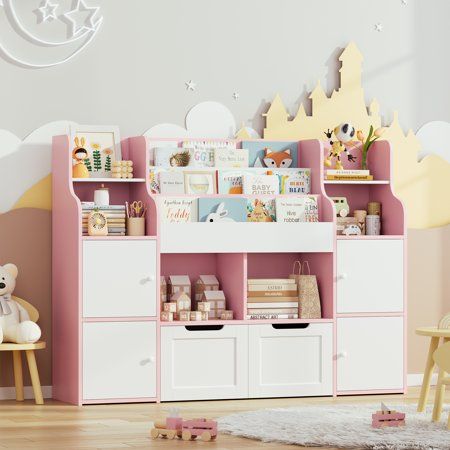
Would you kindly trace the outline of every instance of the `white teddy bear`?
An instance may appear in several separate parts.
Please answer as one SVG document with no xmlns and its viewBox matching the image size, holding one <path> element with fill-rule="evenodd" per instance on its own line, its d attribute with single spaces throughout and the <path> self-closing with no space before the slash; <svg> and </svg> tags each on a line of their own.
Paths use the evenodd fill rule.
<svg viewBox="0 0 450 450">
<path fill-rule="evenodd" d="M 41 335 L 41 331 L 38 325 L 31 321 L 27 311 L 11 297 L 11 295 L 16 285 L 16 280 L 18 273 L 18 268 L 13 264 L 7 264 L 0 267 L 0 343 L 4 342 L 23 343 L 32 343 L 37 342 Z"/>
</svg>

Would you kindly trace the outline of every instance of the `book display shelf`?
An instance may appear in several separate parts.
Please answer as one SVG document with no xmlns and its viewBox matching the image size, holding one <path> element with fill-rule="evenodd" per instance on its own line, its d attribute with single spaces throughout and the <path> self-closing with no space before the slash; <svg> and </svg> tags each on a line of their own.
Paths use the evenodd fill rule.
<svg viewBox="0 0 450 450">
<path fill-rule="evenodd" d="M 279 223 L 224 222 L 211 224 L 203 222 L 167 223 L 161 220 L 161 201 L 171 195 L 152 193 L 149 177 L 151 152 L 156 142 L 165 141 L 181 147 L 183 139 L 148 139 L 144 137 L 132 137 L 122 141 L 122 158 L 133 161 L 135 178 L 130 180 L 93 179 L 73 180 L 71 174 L 71 150 L 68 136 L 57 136 L 53 143 L 53 398 L 80 405 L 92 403 L 334 395 L 377 392 L 404 392 L 405 388 L 405 303 L 405 271 L 404 267 L 405 231 L 403 207 L 392 191 L 389 142 L 379 141 L 372 146 L 370 165 L 375 180 L 368 182 L 324 181 L 324 146 L 319 140 L 275 141 L 256 140 L 235 142 L 237 148 L 291 147 L 296 149 L 295 166 L 311 170 L 311 194 L 317 195 L 319 222 Z M 247 320 L 247 280 L 258 278 L 288 278 L 297 260 L 309 262 L 311 273 L 316 276 L 320 295 L 321 318 Z M 233 320 L 183 321 L 161 322 L 160 276 L 189 275 L 194 293 L 194 284 L 198 277 L 207 274 L 216 276 L 225 295 L 227 310 L 233 311 Z M 109 188 L 111 205 L 142 200 L 147 206 L 145 236 L 81 236 L 81 201 L 92 201 L 93 193 L 102 183 Z M 382 203 L 382 236 L 336 236 L 336 214 L 331 197 L 346 196 L 352 209 L 363 209 L 371 200 Z M 240 194 L 231 195 L 217 194 L 195 195 L 183 194 L 185 198 L 252 197 Z"/>
</svg>

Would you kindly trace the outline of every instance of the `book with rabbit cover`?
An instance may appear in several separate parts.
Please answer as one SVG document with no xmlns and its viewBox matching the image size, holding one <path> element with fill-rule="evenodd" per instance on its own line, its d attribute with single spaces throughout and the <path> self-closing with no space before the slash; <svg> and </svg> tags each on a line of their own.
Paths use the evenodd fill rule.
<svg viewBox="0 0 450 450">
<path fill-rule="evenodd" d="M 246 209 L 247 203 L 246 199 L 240 198 L 198 198 L 198 216 L 200 222 L 246 222 Z"/>
</svg>

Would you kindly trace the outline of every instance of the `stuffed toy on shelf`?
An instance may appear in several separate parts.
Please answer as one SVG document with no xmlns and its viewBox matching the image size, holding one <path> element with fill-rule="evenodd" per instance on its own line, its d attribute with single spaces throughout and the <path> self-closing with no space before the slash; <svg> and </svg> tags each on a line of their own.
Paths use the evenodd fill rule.
<svg viewBox="0 0 450 450">
<path fill-rule="evenodd" d="M 41 335 L 41 331 L 38 325 L 30 320 L 28 313 L 19 303 L 15 301 L 12 295 L 16 285 L 16 280 L 18 273 L 18 268 L 13 264 L 7 264 L 0 267 L 0 343 L 4 342 L 21 343 L 33 343 L 39 340 Z"/>
</svg>

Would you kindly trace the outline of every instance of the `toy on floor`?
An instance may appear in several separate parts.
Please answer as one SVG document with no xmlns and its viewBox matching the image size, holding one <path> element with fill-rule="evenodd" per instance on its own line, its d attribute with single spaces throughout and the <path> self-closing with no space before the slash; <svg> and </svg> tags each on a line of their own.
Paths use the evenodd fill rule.
<svg viewBox="0 0 450 450">
<path fill-rule="evenodd" d="M 18 273 L 18 268 L 13 264 L 7 264 L 0 267 L 0 343 L 4 342 L 21 343 L 32 343 L 37 342 L 41 335 L 41 331 L 38 325 L 30 320 L 28 313 L 19 303 L 15 301 L 11 294 L 12 294 L 16 285 L 16 280 Z"/>
<path fill-rule="evenodd" d="M 324 132 L 328 139 L 332 138 L 333 132 L 337 140 L 335 141 L 330 140 L 331 149 L 329 155 L 325 158 L 324 165 L 327 167 L 332 167 L 332 161 L 334 158 L 335 170 L 343 170 L 343 166 L 341 160 L 341 153 L 346 153 L 349 162 L 355 162 L 356 158 L 350 154 L 346 146 L 354 145 L 352 140 L 355 136 L 355 129 L 350 123 L 344 123 L 336 127 L 335 127 L 333 131 L 328 130 Z"/>
<path fill-rule="evenodd" d="M 405 413 L 401 413 L 394 410 L 390 410 L 382 401 L 381 403 L 381 410 L 372 415 L 372 427 L 377 428 L 405 426 Z"/>
<path fill-rule="evenodd" d="M 183 420 L 180 416 L 179 418 L 178 410 L 174 408 L 171 411 L 165 422 L 155 422 L 154 427 L 150 432 L 152 439 L 156 439 L 160 436 L 172 440 L 177 436 L 186 441 L 191 440 L 195 440 L 198 436 L 204 442 L 215 440 L 217 436 L 217 423 L 216 421 L 203 418 L 188 420 Z"/>
</svg>

